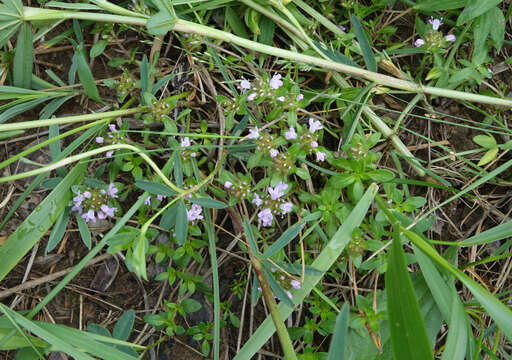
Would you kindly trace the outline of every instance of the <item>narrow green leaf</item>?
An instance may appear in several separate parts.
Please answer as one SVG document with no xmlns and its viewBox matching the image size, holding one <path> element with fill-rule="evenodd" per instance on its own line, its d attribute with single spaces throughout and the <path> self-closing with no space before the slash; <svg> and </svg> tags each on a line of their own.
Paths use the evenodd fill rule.
<svg viewBox="0 0 512 360">
<path fill-rule="evenodd" d="M 98 41 L 91 47 L 89 55 L 92 58 L 94 58 L 102 54 L 106 47 L 108 43 L 108 41 L 104 39 Z"/>
<path fill-rule="evenodd" d="M 96 101 L 100 101 L 99 93 L 93 76 L 87 60 L 84 46 L 81 42 L 78 46 L 75 42 L 75 53 L 73 57 L 77 67 L 78 76 L 87 95 L 92 99 Z"/>
<path fill-rule="evenodd" d="M 275 296 L 282 302 L 286 303 L 288 306 L 293 308 L 293 304 L 288 294 L 277 281 L 275 277 L 273 276 L 272 272 L 268 270 L 266 266 L 263 266 L 263 270 L 266 280 Z"/>
<path fill-rule="evenodd" d="M 370 71 L 377 72 L 377 66 L 376 59 L 370 44 L 363 28 L 357 17 L 353 13 L 351 18 L 354 30 L 360 46 L 366 66 Z"/>
<path fill-rule="evenodd" d="M 400 235 L 396 227 L 393 238 L 391 250 L 389 254 L 387 272 L 386 270 L 385 279 L 387 298 L 387 305 L 394 359 L 399 360 L 408 360 L 412 359 L 423 360 L 432 360 L 433 358 L 424 323 L 412 283 L 407 270 L 407 262 L 400 241 Z"/>
<path fill-rule="evenodd" d="M 346 303 L 344 303 L 341 312 L 338 314 L 334 331 L 330 346 L 327 360 L 345 360 L 345 350 L 347 338 L 349 321 L 349 305 Z"/>
<path fill-rule="evenodd" d="M 165 230 L 168 231 L 171 227 L 175 225 L 176 221 L 177 208 L 177 204 L 175 204 L 168 209 L 167 209 L 161 217 L 159 225 L 161 227 Z"/>
<path fill-rule="evenodd" d="M 70 187 L 82 179 L 85 171 L 86 163 L 78 163 L 59 184 L 36 208 L 17 228 L 15 232 L 11 234 L 4 244 L 0 248 L 0 278 L 0 282 L 10 271 L 46 232 L 63 212 L 65 208 L 71 199 L 71 194 Z"/>
<path fill-rule="evenodd" d="M 427 10 L 431 12 L 437 11 L 441 11 L 455 9 L 463 7 L 467 4 L 468 0 L 423 0 L 417 2 L 413 9 L 420 10 Z"/>
<path fill-rule="evenodd" d="M 150 35 L 164 35 L 173 29 L 176 22 L 176 19 L 164 12 L 160 11 L 149 19 L 146 26 Z"/>
<path fill-rule="evenodd" d="M 81 237 L 82 241 L 87 248 L 90 249 L 92 244 L 91 237 L 91 233 L 84 219 L 77 213 L 75 217 L 77 222 L 78 227 Z"/>
<path fill-rule="evenodd" d="M 135 317 L 135 312 L 132 310 L 128 310 L 123 314 L 114 327 L 113 332 L 113 337 L 117 339 L 125 341 L 128 340 L 130 334 L 133 328 Z"/>
<path fill-rule="evenodd" d="M 496 226 L 483 232 L 468 238 L 461 242 L 456 243 L 456 245 L 464 247 L 485 244 L 500 240 L 512 236 L 512 221 L 509 221 L 502 224 Z"/>
<path fill-rule="evenodd" d="M 255 241 L 251 226 L 247 219 L 248 218 L 244 218 L 244 222 L 243 225 L 245 234 L 250 247 L 251 247 L 251 252 L 252 250 L 254 256 L 258 257 L 259 254 L 257 245 Z"/>
<path fill-rule="evenodd" d="M 24 22 L 18 35 L 14 60 L 13 63 L 13 81 L 15 86 L 31 89 L 32 72 L 33 66 L 33 36 L 31 27 L 29 22 Z"/>
<path fill-rule="evenodd" d="M 300 222 L 295 224 L 286 230 L 262 255 L 262 259 L 265 259 L 275 254 L 293 240 L 300 232 L 305 226 L 305 222 Z"/>
<path fill-rule="evenodd" d="M 230 6 L 226 6 L 225 9 L 225 17 L 227 22 L 231 28 L 234 34 L 243 38 L 249 39 L 249 35 L 247 31 L 244 23 L 240 18 L 237 12 L 233 10 Z"/>
<path fill-rule="evenodd" d="M 59 244 L 63 237 L 66 229 L 69 222 L 70 214 L 71 209 L 67 207 L 57 220 L 48 240 L 47 246 L 45 250 L 45 254 L 51 251 Z"/>
<path fill-rule="evenodd" d="M 141 93 L 145 95 L 146 92 L 151 93 L 150 80 L 150 73 L 148 60 L 146 55 L 144 55 L 143 58 L 141 65 L 140 77 L 141 89 Z M 141 104 L 145 106 L 145 103 Z"/>
<path fill-rule="evenodd" d="M 229 206 L 229 205 L 221 201 L 205 197 L 201 198 L 190 198 L 189 201 L 207 208 L 222 209 L 223 209 Z"/>
<path fill-rule="evenodd" d="M 177 196 L 176 195 L 176 193 L 167 186 L 155 182 L 144 180 L 140 180 L 136 181 L 135 186 L 151 194 L 160 195 L 171 197 Z"/>
<path fill-rule="evenodd" d="M 499 7 L 493 7 L 485 14 L 492 19 L 490 21 L 493 25 L 491 28 L 491 37 L 495 43 L 494 45 L 498 52 L 500 51 L 502 46 L 504 42 L 505 30 L 505 17 L 503 13 Z"/>
<path fill-rule="evenodd" d="M 53 97 L 51 96 L 48 96 L 35 99 L 16 105 L 1 113 L 0 114 L 0 124 L 14 117 L 15 116 L 25 112 L 47 101 Z"/>
<path fill-rule="evenodd" d="M 144 234 L 140 233 L 134 245 L 132 257 L 132 262 L 135 272 L 141 277 L 145 280 L 147 280 L 146 255 L 146 245 L 145 247 L 146 240 Z"/>
<path fill-rule="evenodd" d="M 468 341 L 468 337 L 467 330 L 468 326 L 467 319 L 464 309 L 460 304 L 460 300 L 454 288 L 451 293 L 452 300 L 451 309 L 451 316 L 449 322 L 449 328 L 445 350 L 443 351 L 442 360 L 464 360 Z"/>
<path fill-rule="evenodd" d="M 175 228 L 176 232 L 177 243 L 181 246 L 185 243 L 187 237 L 188 229 L 187 211 L 183 200 L 179 200 L 177 203 L 176 226 Z"/>
<path fill-rule="evenodd" d="M 258 38 L 259 42 L 266 45 L 272 45 L 273 40 L 275 31 L 275 25 L 274 21 L 273 21 L 267 17 L 263 16 L 264 17 L 261 17 L 259 26 L 261 31 L 261 33 Z"/>
<path fill-rule="evenodd" d="M 468 0 L 468 4 L 459 16 L 457 20 L 456 26 L 459 26 L 470 20 L 471 20 L 481 15 L 501 2 L 501 0 L 484 0 L 486 1 L 478 0 Z"/>
</svg>

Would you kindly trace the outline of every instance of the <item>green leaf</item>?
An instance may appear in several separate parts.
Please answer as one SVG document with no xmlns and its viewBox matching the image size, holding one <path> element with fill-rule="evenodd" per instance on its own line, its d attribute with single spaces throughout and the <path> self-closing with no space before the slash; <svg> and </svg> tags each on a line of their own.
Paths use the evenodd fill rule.
<svg viewBox="0 0 512 360">
<path fill-rule="evenodd" d="M 140 233 L 134 245 L 132 257 L 132 262 L 135 273 L 145 280 L 147 280 L 146 256 L 146 244 L 145 246 L 146 240 L 144 234 Z"/>
<path fill-rule="evenodd" d="M 98 324 L 92 323 L 87 325 L 87 331 L 88 331 L 95 334 L 104 336 L 111 337 L 111 335 L 109 331 L 105 327 Z"/>
<path fill-rule="evenodd" d="M 13 81 L 15 86 L 30 89 L 31 87 L 33 63 L 33 36 L 31 27 L 29 22 L 24 22 L 18 35 L 14 60 L 13 63 Z"/>
<path fill-rule="evenodd" d="M 496 25 L 492 23 L 492 16 L 488 16 L 492 13 L 488 10 L 487 12 L 475 19 L 473 27 L 474 37 L 474 45 L 472 61 L 473 65 L 479 65 L 483 63 L 486 57 L 488 52 L 487 39 L 492 27 Z"/>
<path fill-rule="evenodd" d="M 171 16 L 170 14 L 160 11 L 149 19 L 146 26 L 150 35 L 164 35 L 173 29 L 176 22 L 176 19 Z"/>
<path fill-rule="evenodd" d="M 102 54 L 106 47 L 108 43 L 108 41 L 104 39 L 100 40 L 93 45 L 90 50 L 90 57 L 93 58 L 94 58 Z"/>
<path fill-rule="evenodd" d="M 33 336 L 26 334 L 21 334 L 17 333 L 17 334 L 13 336 L 4 344 L 0 347 L 0 351 L 13 350 L 21 348 L 30 346 L 32 342 L 34 346 L 40 347 L 45 347 L 46 343 L 39 339 Z M 12 328 L 6 328 L 0 327 L 0 338 L 3 338 L 9 334 Z"/>
<path fill-rule="evenodd" d="M 201 309 L 202 306 L 200 302 L 194 299 L 190 298 L 189 298 L 182 301 L 181 305 L 184 309 L 186 313 L 191 313 L 196 312 Z"/>
<path fill-rule="evenodd" d="M 298 235 L 305 225 L 305 222 L 299 222 L 290 227 L 264 252 L 261 258 L 265 259 L 273 255 L 283 248 L 289 243 Z"/>
<path fill-rule="evenodd" d="M 353 13 L 351 18 L 354 30 L 360 46 L 366 66 L 370 71 L 377 72 L 377 66 L 375 56 L 362 26 L 357 17 Z"/>
<path fill-rule="evenodd" d="M 144 55 L 143 58 L 141 65 L 140 77 L 141 91 L 142 94 L 149 93 L 151 94 L 150 81 L 150 76 L 149 65 L 148 60 L 146 55 Z M 146 100 L 142 105 L 144 105 L 148 103 Z M 144 101 L 144 96 L 143 99 Z"/>
<path fill-rule="evenodd" d="M 449 322 L 449 328 L 445 350 L 443 351 L 442 360 L 464 360 L 468 341 L 467 327 L 467 320 L 466 315 L 455 290 L 451 292 L 452 299 L 451 310 L 451 316 Z"/>
<path fill-rule="evenodd" d="M 293 297 L 293 302 L 297 304 L 301 303 L 331 267 L 336 262 L 348 243 L 351 241 L 354 229 L 360 226 L 378 190 L 377 184 L 371 184 L 366 192 L 354 208 L 327 245 L 316 258 L 311 267 L 319 271 L 319 273 L 308 275 L 305 278 L 301 289 L 292 291 Z M 268 340 L 275 332 L 275 327 L 269 315 L 237 354 L 233 360 L 249 360 L 266 344 Z M 282 318 L 287 319 L 293 311 L 293 308 L 283 302 L 278 305 L 278 309 Z M 244 220 L 244 228 L 247 234 L 247 220 Z"/>
<path fill-rule="evenodd" d="M 187 237 L 188 229 L 187 211 L 183 200 L 179 200 L 177 203 L 176 226 L 175 228 L 176 232 L 176 238 L 179 245 L 182 246 L 185 242 Z"/>
<path fill-rule="evenodd" d="M 328 355 L 328 360 L 345 360 L 345 349 L 347 340 L 349 320 L 349 305 L 345 302 L 341 311 L 338 315 L 336 319 L 336 323 L 334 333 L 331 342 Z"/>
<path fill-rule="evenodd" d="M 175 204 L 165 211 L 160 220 L 159 226 L 163 228 L 163 229 L 167 231 L 176 223 L 177 205 L 178 204 Z"/>
<path fill-rule="evenodd" d="M 254 256 L 258 257 L 259 256 L 258 249 L 257 245 L 255 241 L 251 226 L 247 219 L 248 218 L 244 218 L 244 222 L 243 225 L 245 234 L 252 252 Z"/>
<path fill-rule="evenodd" d="M 467 4 L 468 0 L 422 0 L 417 2 L 413 9 L 420 10 L 427 10 L 431 12 L 448 10 L 460 8 Z"/>
<path fill-rule="evenodd" d="M 229 205 L 223 202 L 214 199 L 203 197 L 205 198 L 189 198 L 188 200 L 192 203 L 194 203 L 202 206 L 207 208 L 222 209 L 223 209 L 229 206 Z"/>
<path fill-rule="evenodd" d="M 477 165 L 479 166 L 483 166 L 491 162 L 496 159 L 499 149 L 497 146 L 496 148 L 495 148 L 488 150 L 480 160 Z"/>
<path fill-rule="evenodd" d="M 230 6 L 226 6 L 225 9 L 225 17 L 227 22 L 233 31 L 234 34 L 243 38 L 248 39 L 249 39 L 249 35 L 246 30 L 245 24 L 243 22 L 240 18 L 237 12 L 234 11 Z"/>
<path fill-rule="evenodd" d="M 143 180 L 139 180 L 135 182 L 135 186 L 151 194 L 160 195 L 171 197 L 172 197 L 176 196 L 176 192 L 175 192 L 165 185 L 150 181 Z"/>
<path fill-rule="evenodd" d="M 386 270 L 385 279 L 387 298 L 387 305 L 394 359 L 399 360 L 408 360 L 412 359 L 423 360 L 432 360 L 433 358 L 423 319 L 420 310 L 411 280 L 408 273 L 406 259 L 400 241 L 400 234 L 396 226 L 393 238 L 391 250 L 389 254 L 387 272 Z"/>
<path fill-rule="evenodd" d="M 68 206 L 57 220 L 53 229 L 50 235 L 45 251 L 45 255 L 54 249 L 62 239 L 64 235 L 66 229 L 69 222 L 70 214 L 70 209 Z"/>
<path fill-rule="evenodd" d="M 468 0 L 468 4 L 459 16 L 457 20 L 456 26 L 459 26 L 470 20 L 471 20 L 481 15 L 501 2 L 501 0 L 484 0 L 486 1 L 478 0 Z"/>
<path fill-rule="evenodd" d="M 80 181 L 84 174 L 87 163 L 78 163 L 59 184 L 36 208 L 9 237 L 0 248 L 0 278 L 0 282 L 10 271 L 48 230 L 62 213 L 71 199 L 71 194 L 70 187 Z"/>
<path fill-rule="evenodd" d="M 267 266 L 263 266 L 263 271 L 265 275 L 265 278 L 275 296 L 278 297 L 281 303 L 284 303 L 293 308 L 293 304 L 292 301 L 280 284 L 273 275 L 266 267 Z"/>
<path fill-rule="evenodd" d="M 473 141 L 482 147 L 487 149 L 491 149 L 496 147 L 497 146 L 496 141 L 493 136 L 487 135 L 478 135 L 473 138 Z"/>
<path fill-rule="evenodd" d="M 93 76 L 87 60 L 84 46 L 81 42 L 78 46 L 75 42 L 75 53 L 73 57 L 77 67 L 78 76 L 83 87 L 88 97 L 96 101 L 100 101 L 99 93 Z"/>
<path fill-rule="evenodd" d="M 478 234 L 468 238 L 461 242 L 458 242 L 456 245 L 464 247 L 485 244 L 500 240 L 512 236 L 512 221 L 508 221 Z"/>
<path fill-rule="evenodd" d="M 261 31 L 261 33 L 258 38 L 259 42 L 266 45 L 272 45 L 273 40 L 275 31 L 275 25 L 274 21 L 273 21 L 267 17 L 263 16 L 262 18 L 261 16 L 259 27 Z"/>
<path fill-rule="evenodd" d="M 113 337 L 117 339 L 125 341 L 128 340 L 130 334 L 133 328 L 135 317 L 135 312 L 132 310 L 128 310 L 123 314 L 114 327 L 113 332 Z"/>
<path fill-rule="evenodd" d="M 505 30 L 505 18 L 503 13 L 498 7 L 494 7 L 487 12 L 486 13 L 487 17 L 489 17 L 492 24 L 490 32 L 491 32 L 491 37 L 495 43 L 494 45 L 498 52 L 500 51 L 502 46 L 504 42 Z"/>
</svg>

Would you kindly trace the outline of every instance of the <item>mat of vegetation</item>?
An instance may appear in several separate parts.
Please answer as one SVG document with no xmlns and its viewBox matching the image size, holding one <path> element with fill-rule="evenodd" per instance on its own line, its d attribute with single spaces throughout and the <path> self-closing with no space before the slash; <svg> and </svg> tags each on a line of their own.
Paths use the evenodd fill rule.
<svg viewBox="0 0 512 360">
<path fill-rule="evenodd" d="M 109 360 L 162 359 L 412 360 L 512 359 L 512 195 L 511 117 L 510 37 L 512 8 L 510 1 L 490 0 L 130 0 L 35 1 L 0 0 L 0 358 L 5 359 L 105 359 Z"/>
</svg>

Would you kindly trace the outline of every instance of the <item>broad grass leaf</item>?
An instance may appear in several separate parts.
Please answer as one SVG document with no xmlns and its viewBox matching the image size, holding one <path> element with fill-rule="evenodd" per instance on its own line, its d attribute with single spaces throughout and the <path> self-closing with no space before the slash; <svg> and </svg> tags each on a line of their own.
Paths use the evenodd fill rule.
<svg viewBox="0 0 512 360">
<path fill-rule="evenodd" d="M 377 184 L 371 184 L 366 192 L 343 223 L 327 245 L 316 258 L 311 267 L 317 269 L 319 273 L 306 276 L 300 290 L 293 290 L 293 304 L 299 304 L 306 297 L 338 258 L 352 238 L 351 234 L 355 228 L 359 227 L 367 212 L 378 190 Z M 240 350 L 233 360 L 250 360 L 275 332 L 275 327 L 269 315 Z M 282 318 L 284 319 L 288 318 L 294 309 L 285 303 L 279 303 L 278 309 Z M 248 221 L 244 220 L 244 229 Z"/>
<path fill-rule="evenodd" d="M 95 11 L 99 11 L 103 10 L 99 6 L 91 4 L 83 3 L 67 3 L 56 1 L 51 1 L 45 4 L 46 7 L 52 7 L 66 9 L 76 10 Z"/>
<path fill-rule="evenodd" d="M 273 40 L 275 31 L 275 22 L 270 19 L 264 16 L 265 17 L 261 17 L 260 21 L 259 26 L 261 32 L 258 38 L 259 42 L 266 45 L 272 45 Z"/>
<path fill-rule="evenodd" d="M 5 242 L 0 248 L 0 278 L 0 282 L 33 246 L 48 230 L 62 213 L 72 197 L 70 187 L 78 182 L 83 178 L 87 163 L 78 163 L 59 184 L 36 208 L 17 228 L 15 232 L 11 234 Z"/>
<path fill-rule="evenodd" d="M 512 220 L 494 227 L 483 232 L 468 238 L 461 242 L 457 243 L 458 246 L 464 247 L 476 245 L 485 244 L 500 240 L 512 236 Z"/>
<path fill-rule="evenodd" d="M 249 39 L 249 35 L 247 31 L 244 23 L 240 18 L 238 14 L 229 6 L 225 6 L 225 17 L 228 24 L 231 28 L 234 34 L 243 38 L 248 39 Z"/>
<path fill-rule="evenodd" d="M 269 247 L 263 254 L 261 258 L 265 259 L 273 255 L 283 248 L 295 238 L 305 226 L 305 222 L 300 222 L 293 225 L 289 228 Z"/>
<path fill-rule="evenodd" d="M 99 93 L 95 81 L 88 63 L 84 47 L 82 43 L 75 46 L 75 53 L 73 57 L 76 64 L 76 70 L 81 83 L 87 95 L 92 99 L 99 102 L 100 100 Z"/>
<path fill-rule="evenodd" d="M 468 0 L 422 0 L 417 2 L 413 9 L 420 10 L 427 10 L 431 12 L 437 11 L 441 11 L 455 9 L 463 7 L 468 3 Z"/>
<path fill-rule="evenodd" d="M 377 72 L 377 65 L 374 53 L 368 40 L 364 30 L 361 24 L 356 16 L 352 14 L 351 18 L 354 30 L 360 46 L 363 56 L 366 65 L 368 69 L 373 72 Z"/>
<path fill-rule="evenodd" d="M 494 45 L 498 52 L 500 51 L 502 46 L 504 42 L 505 30 L 505 17 L 502 11 L 498 7 L 494 7 L 486 13 L 487 17 L 491 18 L 490 21 L 493 25 L 491 28 L 491 37 L 495 43 Z"/>
<path fill-rule="evenodd" d="M 55 225 L 49 237 L 47 245 L 45 251 L 45 255 L 52 250 L 59 244 L 63 237 L 66 229 L 69 222 L 70 216 L 70 208 L 66 207 L 64 211 L 59 217 L 55 223 Z"/>
<path fill-rule="evenodd" d="M 31 27 L 29 22 L 24 22 L 21 28 L 17 39 L 15 55 L 13 63 L 13 82 L 15 86 L 21 87 L 29 89 L 31 86 L 33 63 L 33 36 Z"/>
<path fill-rule="evenodd" d="M 179 200 L 177 203 L 176 225 L 175 229 L 176 233 L 176 238 L 179 245 L 182 246 L 185 242 L 187 237 L 188 229 L 187 211 L 183 200 Z"/>
<path fill-rule="evenodd" d="M 501 3 L 501 0 L 484 0 L 486 1 L 478 0 L 469 0 L 467 5 L 459 16 L 457 20 L 456 26 L 459 26 L 470 20 L 471 20 L 483 14 L 500 3 Z"/>
<path fill-rule="evenodd" d="M 0 115 L 0 123 L 3 123 L 17 115 L 21 114 L 51 99 L 54 96 L 46 96 L 38 98 L 29 101 L 18 104 L 4 111 Z"/>
<path fill-rule="evenodd" d="M 150 80 L 150 73 L 148 60 L 146 55 L 144 55 L 143 58 L 141 65 L 140 79 L 141 89 L 141 93 L 145 95 L 146 92 L 151 93 Z M 144 103 L 141 105 L 145 105 Z"/>
<path fill-rule="evenodd" d="M 385 277 L 388 315 L 394 359 L 399 360 L 408 360 L 412 359 L 421 360 L 432 360 L 433 358 L 424 322 L 412 283 L 408 273 L 406 259 L 400 241 L 400 235 L 396 227 L 394 234 L 391 247 L 388 258 L 388 265 Z"/>
<path fill-rule="evenodd" d="M 259 253 L 258 252 L 258 248 L 256 243 L 254 237 L 251 226 L 247 219 L 248 218 L 244 218 L 243 225 L 245 234 L 250 247 L 252 252 L 255 257 L 258 257 Z"/>
<path fill-rule="evenodd" d="M 442 360 L 464 360 L 465 358 L 468 341 L 468 320 L 463 307 L 460 303 L 460 300 L 454 288 L 451 294 L 452 299 L 451 310 L 451 316 L 449 322 L 449 329 L 445 349 L 442 355 Z"/>
<path fill-rule="evenodd" d="M 176 192 L 175 192 L 167 186 L 165 185 L 150 181 L 144 180 L 140 180 L 136 181 L 135 186 L 151 194 L 160 195 L 171 197 L 172 197 L 176 196 Z"/>
<path fill-rule="evenodd" d="M 345 349 L 347 340 L 349 320 L 349 305 L 345 302 L 342 308 L 336 319 L 336 323 L 334 333 L 331 342 L 328 355 L 328 360 L 345 360 Z"/>
<path fill-rule="evenodd" d="M 197 204 L 203 207 L 217 209 L 223 209 L 229 206 L 226 204 L 224 202 L 209 198 L 205 197 L 201 197 L 203 198 L 191 198 L 188 200 L 192 203 L 193 203 Z"/>
</svg>

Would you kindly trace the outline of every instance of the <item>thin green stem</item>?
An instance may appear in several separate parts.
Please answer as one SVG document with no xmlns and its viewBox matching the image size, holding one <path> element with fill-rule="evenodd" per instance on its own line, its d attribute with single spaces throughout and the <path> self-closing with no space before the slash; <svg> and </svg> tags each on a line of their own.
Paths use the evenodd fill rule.
<svg viewBox="0 0 512 360">
<path fill-rule="evenodd" d="M 97 113 L 82 115 L 48 119 L 44 120 L 36 120 L 5 124 L 0 124 L 0 132 L 15 130 L 29 129 L 33 128 L 46 127 L 52 125 L 56 125 L 88 121 L 94 121 L 106 118 L 112 118 L 145 112 L 148 108 L 144 106 L 123 110 L 119 110 Z"/>
<path fill-rule="evenodd" d="M 96 13 L 80 11 L 81 12 L 76 11 L 60 10 L 37 8 L 29 7 L 24 7 L 24 12 L 21 20 L 28 21 L 45 21 L 54 20 L 71 19 L 97 21 L 145 26 L 147 23 L 147 19 L 137 16 L 130 16 L 116 15 L 101 13 Z"/>
</svg>

